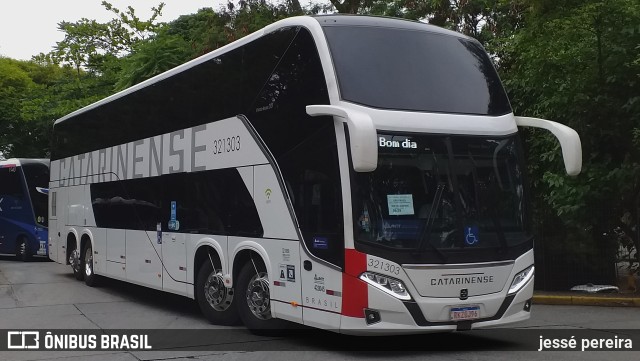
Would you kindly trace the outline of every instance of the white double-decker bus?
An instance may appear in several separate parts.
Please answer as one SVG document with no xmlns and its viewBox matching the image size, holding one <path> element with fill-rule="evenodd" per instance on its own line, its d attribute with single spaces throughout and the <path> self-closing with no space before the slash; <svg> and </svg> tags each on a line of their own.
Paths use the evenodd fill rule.
<svg viewBox="0 0 640 361">
<path fill-rule="evenodd" d="M 388 18 L 336 15 L 287 18 L 226 46 L 55 121 L 53 132 L 49 216 L 50 259 L 71 265 L 76 278 L 91 285 L 104 276 L 194 298 L 211 323 L 231 325 L 241 321 L 255 333 L 287 326 L 283 320 L 346 333 L 407 333 L 462 330 L 506 324 L 529 319 L 533 289 L 534 261 L 526 170 L 517 126 L 548 128 L 559 139 L 567 172 L 575 176 L 581 169 L 580 139 L 575 131 L 552 121 L 514 116 L 500 79 L 482 46 L 473 38 L 422 23 Z"/>
</svg>

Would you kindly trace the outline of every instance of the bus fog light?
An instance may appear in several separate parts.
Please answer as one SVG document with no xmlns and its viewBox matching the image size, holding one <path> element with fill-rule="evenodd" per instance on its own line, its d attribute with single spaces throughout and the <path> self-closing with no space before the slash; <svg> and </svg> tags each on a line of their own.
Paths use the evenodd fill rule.
<svg viewBox="0 0 640 361">
<path fill-rule="evenodd" d="M 381 321 L 381 317 L 379 311 L 370 309 L 366 309 L 364 310 L 365 316 L 365 320 L 368 326 L 369 325 L 374 324 L 379 322 Z"/>
<path fill-rule="evenodd" d="M 523 286 L 527 284 L 534 274 L 534 267 L 533 265 L 520 272 L 515 276 L 509 289 L 508 295 L 514 294 L 520 290 Z"/>
<path fill-rule="evenodd" d="M 399 299 L 404 300 L 410 300 L 411 298 L 403 282 L 397 279 L 385 276 L 370 272 L 364 272 L 360 277 L 360 279 L 373 286 Z"/>
</svg>

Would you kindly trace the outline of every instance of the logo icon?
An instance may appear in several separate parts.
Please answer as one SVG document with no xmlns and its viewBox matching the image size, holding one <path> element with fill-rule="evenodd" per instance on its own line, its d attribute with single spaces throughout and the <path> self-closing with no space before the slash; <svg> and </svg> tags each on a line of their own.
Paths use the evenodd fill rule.
<svg viewBox="0 0 640 361">
<path fill-rule="evenodd" d="M 267 188 L 264 192 L 267 199 L 268 200 L 269 200 L 272 192 L 273 191 L 269 188 Z"/>
<path fill-rule="evenodd" d="M 287 265 L 287 281 L 291 282 L 295 282 L 295 266 L 293 265 Z"/>
<path fill-rule="evenodd" d="M 39 349 L 39 331 L 8 331 L 7 341 L 8 349 Z"/>
<path fill-rule="evenodd" d="M 468 289 L 461 289 L 460 292 L 460 300 L 464 300 L 468 299 Z"/>
<path fill-rule="evenodd" d="M 479 242 L 478 233 L 478 227 L 465 227 L 465 242 L 469 245 L 473 245 Z"/>
</svg>

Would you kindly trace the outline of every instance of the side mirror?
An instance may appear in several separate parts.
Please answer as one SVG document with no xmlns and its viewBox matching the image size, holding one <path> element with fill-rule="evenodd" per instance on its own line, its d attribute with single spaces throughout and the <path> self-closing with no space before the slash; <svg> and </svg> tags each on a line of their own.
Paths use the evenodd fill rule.
<svg viewBox="0 0 640 361">
<path fill-rule="evenodd" d="M 350 145 L 353 167 L 356 172 L 369 172 L 374 171 L 377 167 L 378 154 L 377 135 L 375 127 L 371 118 L 368 114 L 339 106 L 325 105 L 310 105 L 306 107 L 306 112 L 311 116 L 321 116 L 330 115 L 336 117 L 340 120 L 347 123 L 349 134 Z"/>
<path fill-rule="evenodd" d="M 545 129 L 549 131 L 559 140 L 561 147 L 566 171 L 568 175 L 573 176 L 577 175 L 581 172 L 582 164 L 582 157 L 581 142 L 579 136 L 575 130 L 562 124 L 555 122 L 537 118 L 515 116 L 516 124 L 520 126 L 532 127 Z"/>
</svg>

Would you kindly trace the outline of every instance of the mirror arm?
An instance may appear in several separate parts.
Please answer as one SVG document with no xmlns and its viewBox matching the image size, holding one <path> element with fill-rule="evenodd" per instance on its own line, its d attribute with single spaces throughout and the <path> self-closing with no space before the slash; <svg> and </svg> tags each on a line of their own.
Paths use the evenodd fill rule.
<svg viewBox="0 0 640 361">
<path fill-rule="evenodd" d="M 348 127 L 349 131 L 350 148 L 351 152 L 353 167 L 356 172 L 369 172 L 373 171 L 377 168 L 378 150 L 376 129 L 371 118 L 368 114 L 339 106 L 329 105 L 310 105 L 306 107 L 306 112 L 311 116 L 332 116 L 336 119 L 346 123 Z"/>
<path fill-rule="evenodd" d="M 551 132 L 559 141 L 561 146 L 565 168 L 568 175 L 573 176 L 577 175 L 581 172 L 582 164 L 582 153 L 580 137 L 575 130 L 565 125 L 555 122 L 543 119 L 517 116 L 515 118 L 517 126 L 533 127 L 545 129 Z"/>
</svg>

